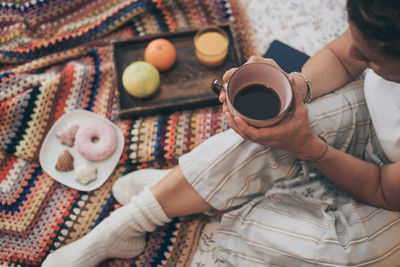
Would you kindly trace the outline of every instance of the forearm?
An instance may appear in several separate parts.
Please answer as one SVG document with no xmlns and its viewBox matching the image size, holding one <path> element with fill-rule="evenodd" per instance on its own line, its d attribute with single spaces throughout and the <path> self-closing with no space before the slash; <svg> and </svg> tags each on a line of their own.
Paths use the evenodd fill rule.
<svg viewBox="0 0 400 267">
<path fill-rule="evenodd" d="M 308 60 L 301 71 L 307 76 L 310 81 L 312 89 L 312 97 L 315 98 L 330 92 L 344 85 L 355 78 L 355 77 L 346 70 L 330 48 L 326 46 L 313 57 Z"/>
<path fill-rule="evenodd" d="M 334 183 L 359 201 L 366 204 L 391 210 L 400 210 L 400 185 L 398 177 L 398 167 L 394 164 L 389 164 L 385 165 L 381 168 L 375 164 L 364 161 L 353 156 L 342 152 L 330 146 L 322 161 L 311 164 L 317 169 L 331 179 Z"/>
<path fill-rule="evenodd" d="M 344 85 L 355 78 L 359 76 L 366 67 L 365 63 L 350 58 L 348 51 L 351 41 L 349 34 L 346 31 L 345 33 L 327 45 L 308 60 L 303 67 L 302 71 L 310 81 L 312 89 L 312 99 L 330 92 Z M 306 88 L 305 82 L 299 75 L 292 75 L 292 77 L 295 81 L 296 89 L 300 90 L 305 96 Z"/>
</svg>

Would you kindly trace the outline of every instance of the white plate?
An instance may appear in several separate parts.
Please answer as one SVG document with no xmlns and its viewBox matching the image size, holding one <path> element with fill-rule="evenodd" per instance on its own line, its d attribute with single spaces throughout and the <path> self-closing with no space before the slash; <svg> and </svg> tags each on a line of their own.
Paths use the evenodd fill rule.
<svg viewBox="0 0 400 267">
<path fill-rule="evenodd" d="M 120 129 L 113 123 L 107 119 L 96 114 L 85 110 L 74 110 L 62 116 L 52 127 L 48 133 L 42 145 L 39 156 L 39 160 L 42 167 L 53 179 L 71 188 L 82 191 L 91 191 L 100 187 L 108 178 L 114 169 L 118 162 L 122 153 L 124 145 L 124 138 Z M 86 160 L 78 151 L 75 146 L 71 147 L 62 144 L 56 135 L 56 132 L 63 130 L 72 124 L 83 125 L 95 119 L 105 121 L 114 127 L 117 137 L 117 147 L 113 154 L 108 158 L 102 161 L 94 162 Z M 85 185 L 78 183 L 75 179 L 75 174 L 74 170 L 67 172 L 61 172 L 55 169 L 56 164 L 59 156 L 66 148 L 74 158 L 74 169 L 75 169 L 86 162 L 91 165 L 95 166 L 97 170 L 97 179 Z"/>
</svg>

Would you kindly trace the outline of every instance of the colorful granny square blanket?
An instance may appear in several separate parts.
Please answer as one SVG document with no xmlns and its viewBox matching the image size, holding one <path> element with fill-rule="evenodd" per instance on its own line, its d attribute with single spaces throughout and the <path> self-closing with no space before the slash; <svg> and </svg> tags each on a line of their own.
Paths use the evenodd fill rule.
<svg viewBox="0 0 400 267">
<path fill-rule="evenodd" d="M 177 158 L 195 147 L 209 137 L 228 128 L 219 106 L 196 109 L 129 120 L 119 120 L 118 115 L 117 94 L 111 41 L 161 32 L 169 32 L 199 27 L 212 24 L 232 23 L 237 41 L 244 59 L 254 53 L 250 28 L 248 21 L 239 1 L 235 0 L 77 0 L 5 0 L 0 3 L 0 266 L 40 266 L 44 258 L 53 250 L 82 237 L 119 206 L 111 194 L 112 183 L 122 175 L 140 168 L 168 168 L 177 163 Z M 38 160 L 40 148 L 49 129 L 63 115 L 75 109 L 84 109 L 108 118 L 117 124 L 124 134 L 125 144 L 121 159 L 108 180 L 98 189 L 91 192 L 82 192 L 67 187 L 52 179 L 41 167 Z M 136 258 L 129 260 L 110 259 L 101 265 L 108 266 L 188 266 L 198 243 L 198 237 L 207 219 L 202 215 L 175 218 L 171 223 L 157 229 L 154 233 L 148 234 L 146 250 Z"/>
</svg>

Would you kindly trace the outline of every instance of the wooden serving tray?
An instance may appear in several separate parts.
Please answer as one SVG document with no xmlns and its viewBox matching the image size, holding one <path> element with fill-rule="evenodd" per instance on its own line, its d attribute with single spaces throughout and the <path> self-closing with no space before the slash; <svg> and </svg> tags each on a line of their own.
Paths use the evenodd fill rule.
<svg viewBox="0 0 400 267">
<path fill-rule="evenodd" d="M 196 60 L 195 51 L 193 40 L 198 29 L 169 33 L 150 35 L 127 40 L 114 43 L 114 59 L 117 75 L 117 83 L 119 94 L 119 116 L 123 119 L 130 119 L 143 116 L 166 113 L 178 110 L 195 108 L 218 104 L 218 98 L 210 88 L 211 82 L 216 78 L 221 78 L 225 71 L 242 63 L 241 55 L 237 47 L 231 26 L 230 24 L 218 25 L 225 31 L 229 38 L 230 43 L 227 57 L 224 63 L 220 66 L 212 68 L 203 65 Z M 175 45 L 177 53 L 177 60 L 171 69 L 165 72 L 160 72 L 160 87 L 154 95 L 145 99 L 139 99 L 132 96 L 126 92 L 122 85 L 122 74 L 124 70 L 130 63 L 140 60 L 144 60 L 144 52 L 145 48 L 150 41 L 157 38 L 164 38 L 169 40 Z"/>
</svg>

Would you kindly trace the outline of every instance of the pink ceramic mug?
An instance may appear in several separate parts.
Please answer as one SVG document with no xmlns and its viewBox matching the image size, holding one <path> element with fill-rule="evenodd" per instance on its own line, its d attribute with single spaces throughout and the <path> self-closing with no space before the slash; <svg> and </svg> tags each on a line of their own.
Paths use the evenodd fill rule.
<svg viewBox="0 0 400 267">
<path fill-rule="evenodd" d="M 246 122 L 255 127 L 267 127 L 278 123 L 287 115 L 292 105 L 293 99 L 293 88 L 286 73 L 280 69 L 270 64 L 264 63 L 248 63 L 239 67 L 231 76 L 226 85 L 226 102 L 231 113 L 235 116 L 237 115 L 243 118 Z M 218 96 L 224 84 L 222 80 L 216 79 L 211 86 L 212 89 Z"/>
</svg>

